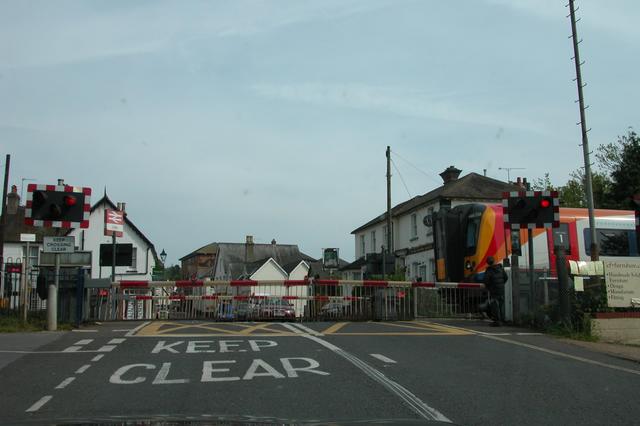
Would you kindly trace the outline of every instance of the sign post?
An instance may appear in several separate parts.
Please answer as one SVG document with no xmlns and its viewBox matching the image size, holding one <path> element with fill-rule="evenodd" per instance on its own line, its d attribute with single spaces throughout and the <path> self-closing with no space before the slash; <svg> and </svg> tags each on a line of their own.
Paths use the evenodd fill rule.
<svg viewBox="0 0 640 426">
<path fill-rule="evenodd" d="M 74 253 L 75 249 L 74 245 L 75 241 L 74 237 L 43 237 L 43 253 L 55 253 L 54 279 L 54 283 L 48 285 L 47 312 L 47 327 L 48 331 L 57 331 L 57 290 L 59 286 L 60 264 L 60 253 Z"/>
<path fill-rule="evenodd" d="M 20 238 L 21 242 L 26 242 L 26 253 L 23 259 L 23 273 L 22 275 L 23 279 L 21 284 L 22 286 L 21 292 L 23 301 L 22 306 L 22 319 L 25 325 L 27 321 L 28 303 L 29 301 L 28 294 L 30 271 L 29 257 L 30 255 L 30 242 L 35 242 L 35 234 L 20 234 Z"/>
<path fill-rule="evenodd" d="M 104 230 L 104 236 L 112 236 L 112 249 L 111 282 L 115 282 L 116 278 L 116 251 L 117 247 L 116 240 L 117 237 L 122 237 L 124 232 L 124 211 L 120 210 L 121 204 L 118 202 L 118 210 L 106 209 L 105 208 Z M 114 304 L 113 309 L 113 314 L 116 314 L 118 306 Z M 115 304 L 116 297 L 112 288 L 112 298 Z"/>
</svg>

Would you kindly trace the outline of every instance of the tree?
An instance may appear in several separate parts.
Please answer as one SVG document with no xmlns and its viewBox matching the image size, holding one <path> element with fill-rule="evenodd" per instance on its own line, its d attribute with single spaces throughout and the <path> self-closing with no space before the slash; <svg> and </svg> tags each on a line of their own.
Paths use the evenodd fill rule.
<svg viewBox="0 0 640 426">
<path fill-rule="evenodd" d="M 170 281 L 182 280 L 181 273 L 181 269 L 179 265 L 174 265 L 169 267 L 168 267 L 165 272 L 166 279 Z"/>
<path fill-rule="evenodd" d="M 584 179 L 584 173 L 581 169 L 571 173 L 571 178 L 564 186 L 560 188 L 560 204 L 564 207 L 572 207 L 587 208 L 586 193 Z M 607 175 L 601 172 L 596 171 L 592 171 L 592 184 L 594 203 L 594 208 L 616 208 L 615 204 L 611 199 L 611 181 Z"/>
<path fill-rule="evenodd" d="M 598 154 L 602 153 L 602 160 L 609 171 L 611 175 L 611 198 L 618 208 L 633 208 L 634 204 L 631 198 L 636 194 L 640 194 L 640 139 L 634 130 L 629 129 L 627 134 L 623 136 L 619 136 L 617 142 L 604 145 Z M 600 161 L 601 157 L 597 156 Z"/>
</svg>

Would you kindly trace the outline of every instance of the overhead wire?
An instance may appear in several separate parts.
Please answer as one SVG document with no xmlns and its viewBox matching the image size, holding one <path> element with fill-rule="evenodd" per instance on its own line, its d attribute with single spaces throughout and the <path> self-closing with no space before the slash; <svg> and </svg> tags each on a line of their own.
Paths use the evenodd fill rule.
<svg viewBox="0 0 640 426">
<path fill-rule="evenodd" d="M 410 166 L 416 170 L 423 174 L 427 177 L 432 180 L 436 183 L 440 184 L 441 182 L 431 175 L 418 167 L 405 158 L 400 155 L 396 152 L 392 150 L 391 153 L 399 158 L 405 162 Z"/>
<path fill-rule="evenodd" d="M 391 159 L 391 163 L 398 174 L 400 178 L 400 179 L 404 186 L 409 196 L 409 198 L 412 198 L 412 196 L 405 182 L 401 173 L 393 160 L 394 159 Z"/>
</svg>

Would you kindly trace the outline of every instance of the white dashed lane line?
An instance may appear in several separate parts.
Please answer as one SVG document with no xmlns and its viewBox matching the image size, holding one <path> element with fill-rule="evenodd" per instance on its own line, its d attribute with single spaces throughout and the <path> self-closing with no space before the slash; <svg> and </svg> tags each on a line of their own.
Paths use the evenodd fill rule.
<svg viewBox="0 0 640 426">
<path fill-rule="evenodd" d="M 55 389 L 63 389 L 76 379 L 73 376 L 68 378 L 67 378 L 61 382 L 58 386 L 55 387 Z"/>
<path fill-rule="evenodd" d="M 88 370 L 91 366 L 91 364 L 85 364 L 77 370 L 76 370 L 75 374 L 81 374 Z"/>
<path fill-rule="evenodd" d="M 27 412 L 36 412 L 50 400 L 52 399 L 52 395 L 48 395 L 43 397 L 30 407 L 25 411 Z"/>
<path fill-rule="evenodd" d="M 63 350 L 63 352 L 74 352 L 78 351 L 82 349 L 87 345 L 93 342 L 94 339 L 82 339 L 84 340 L 80 340 L 73 345 Z"/>
<path fill-rule="evenodd" d="M 71 353 L 110 352 L 127 339 L 123 338 L 114 338 L 109 340 L 108 344 L 101 347 L 96 351 L 94 350 L 81 350 L 94 341 L 94 339 L 82 339 L 60 352 L 55 353 Z M 37 411 L 50 401 L 54 397 L 51 395 L 46 395 L 39 400 L 27 409 L 25 412 L 32 413 Z M 53 389 L 60 390 L 64 389 L 75 381 L 76 377 L 72 376 L 65 379 Z M 77 375 L 85 373 L 90 368 L 92 364 L 86 364 L 74 371 Z M 91 362 L 99 362 L 104 356 L 104 354 L 98 354 L 91 359 Z M 85 332 L 90 332 L 93 330 L 81 330 Z"/>
</svg>

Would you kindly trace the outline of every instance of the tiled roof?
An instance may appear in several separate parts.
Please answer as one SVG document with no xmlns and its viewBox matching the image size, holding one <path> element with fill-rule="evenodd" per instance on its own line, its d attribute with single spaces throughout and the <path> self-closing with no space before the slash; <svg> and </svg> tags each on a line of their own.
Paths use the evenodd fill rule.
<svg viewBox="0 0 640 426">
<path fill-rule="evenodd" d="M 391 213 L 392 217 L 397 217 L 430 203 L 439 199 L 460 199 L 484 201 L 493 201 L 498 202 L 501 198 L 503 192 L 521 190 L 518 186 L 474 173 L 469 173 L 463 177 L 445 184 L 423 195 L 417 196 L 398 205 L 392 208 Z M 386 220 L 386 212 L 380 215 L 354 230 L 350 234 L 354 234 Z"/>
</svg>

